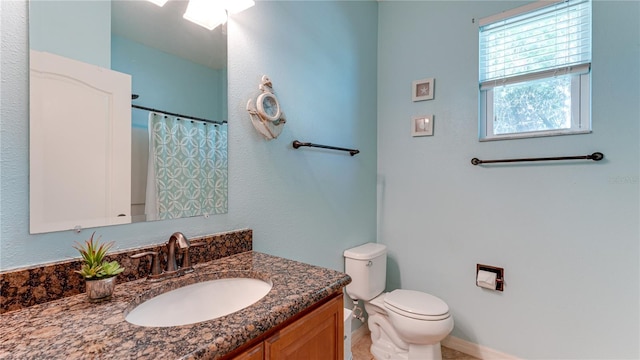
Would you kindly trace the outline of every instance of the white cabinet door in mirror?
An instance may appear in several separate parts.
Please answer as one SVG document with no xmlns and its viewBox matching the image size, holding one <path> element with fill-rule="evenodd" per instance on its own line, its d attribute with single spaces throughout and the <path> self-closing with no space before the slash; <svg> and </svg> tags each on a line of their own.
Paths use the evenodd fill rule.
<svg viewBox="0 0 640 360">
<path fill-rule="evenodd" d="M 83 228 L 126 223 L 131 223 L 131 185 L 130 181 L 131 165 L 131 76 L 46 52 L 30 51 L 30 86 L 30 234 L 73 229 L 78 226 Z"/>
</svg>

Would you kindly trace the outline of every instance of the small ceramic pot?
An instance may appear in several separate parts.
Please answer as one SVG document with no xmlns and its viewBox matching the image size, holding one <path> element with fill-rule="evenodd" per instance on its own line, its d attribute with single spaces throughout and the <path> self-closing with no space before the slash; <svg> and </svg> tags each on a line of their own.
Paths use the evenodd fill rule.
<svg viewBox="0 0 640 360">
<path fill-rule="evenodd" d="M 87 279 L 85 283 L 86 285 L 86 292 L 89 300 L 95 302 L 102 301 L 110 299 L 112 295 L 115 288 L 116 280 L 115 282 L 116 276 L 113 276 L 108 278 L 96 279 L 93 280 Z"/>
</svg>

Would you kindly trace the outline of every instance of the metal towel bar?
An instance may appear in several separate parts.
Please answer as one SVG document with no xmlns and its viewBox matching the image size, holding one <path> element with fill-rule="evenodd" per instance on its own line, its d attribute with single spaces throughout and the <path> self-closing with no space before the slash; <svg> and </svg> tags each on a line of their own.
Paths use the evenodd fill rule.
<svg viewBox="0 0 640 360">
<path fill-rule="evenodd" d="M 359 153 L 360 151 L 356 149 L 351 149 L 331 146 L 315 144 L 307 142 L 301 142 L 297 140 L 294 140 L 292 144 L 292 145 L 294 149 L 298 149 L 300 147 L 314 147 L 328 149 L 343 151 L 345 151 L 349 152 L 351 156 L 353 156 Z"/>
<path fill-rule="evenodd" d="M 588 160 L 599 161 L 604 158 L 604 154 L 600 152 L 595 152 L 591 155 L 577 156 L 551 157 L 537 158 L 528 158 L 512 159 L 490 160 L 481 160 L 477 158 L 470 159 L 473 165 L 496 163 L 525 162 L 542 161 L 572 160 Z"/>
</svg>

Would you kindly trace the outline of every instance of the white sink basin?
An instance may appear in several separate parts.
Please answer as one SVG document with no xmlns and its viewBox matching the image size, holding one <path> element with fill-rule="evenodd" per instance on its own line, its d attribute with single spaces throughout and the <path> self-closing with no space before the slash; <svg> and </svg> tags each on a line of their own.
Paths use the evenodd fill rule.
<svg viewBox="0 0 640 360">
<path fill-rule="evenodd" d="M 135 307 L 125 318 L 131 324 L 149 327 L 165 327 L 185 325 L 210 320 L 233 313 L 249 306 L 261 299 L 270 291 L 272 284 L 259 279 L 247 278 L 227 278 L 201 282 L 176 289 L 156 296 Z"/>
</svg>

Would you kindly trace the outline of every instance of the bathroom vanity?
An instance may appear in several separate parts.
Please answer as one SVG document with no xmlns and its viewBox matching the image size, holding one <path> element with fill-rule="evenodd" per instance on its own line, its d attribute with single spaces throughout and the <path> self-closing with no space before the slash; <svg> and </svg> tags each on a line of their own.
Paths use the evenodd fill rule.
<svg viewBox="0 0 640 360">
<path fill-rule="evenodd" d="M 79 359 L 93 358 L 182 359 L 312 359 L 312 353 L 323 359 L 343 359 L 343 299 L 342 290 L 351 280 L 347 274 L 253 251 L 248 251 L 220 259 L 195 265 L 195 272 L 155 283 L 144 279 L 118 284 L 112 300 L 100 303 L 90 303 L 84 293 L 10 312 L 0 315 L 0 359 L 50 358 Z M 167 327 L 146 327 L 134 325 L 125 320 L 126 315 L 136 306 L 148 298 L 187 285 L 216 278 L 247 277 L 271 281 L 272 287 L 268 294 L 253 304 L 237 312 L 211 320 L 187 325 Z"/>
<path fill-rule="evenodd" d="M 310 312 L 302 315 L 290 324 L 277 331 L 272 335 L 236 355 L 229 357 L 238 360 L 252 360 L 317 359 L 343 359 L 343 328 L 341 319 L 343 319 L 343 296 L 340 294 L 335 296 Z"/>
</svg>

